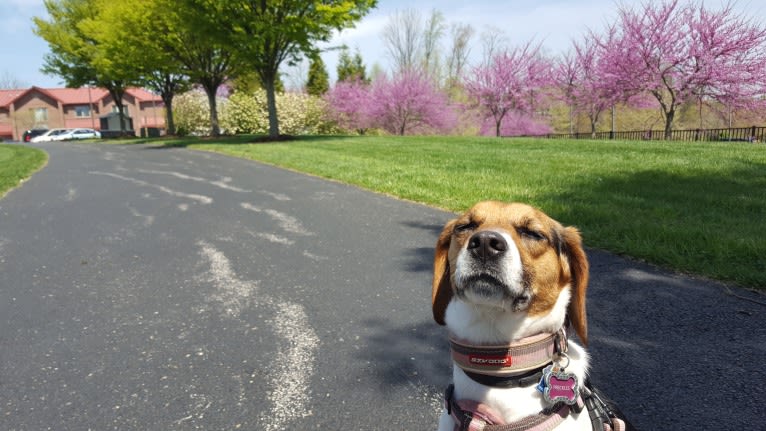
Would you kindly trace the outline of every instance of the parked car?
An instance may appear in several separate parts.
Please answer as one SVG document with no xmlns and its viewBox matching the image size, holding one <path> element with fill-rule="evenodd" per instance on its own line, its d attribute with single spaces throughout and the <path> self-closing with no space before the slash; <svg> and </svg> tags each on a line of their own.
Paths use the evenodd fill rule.
<svg viewBox="0 0 766 431">
<path fill-rule="evenodd" d="M 46 128 L 32 128 L 34 129 L 30 129 L 23 132 L 22 139 L 23 142 L 30 142 L 33 138 L 41 135 L 48 131 L 48 129 Z"/>
<path fill-rule="evenodd" d="M 101 138 L 100 132 L 93 129 L 85 128 L 81 128 L 79 129 L 70 129 L 63 133 L 56 135 L 53 139 L 57 141 L 69 140 Z"/>
<path fill-rule="evenodd" d="M 57 136 L 64 133 L 70 129 L 60 128 L 51 129 L 44 133 L 31 139 L 31 142 L 35 143 L 40 142 L 48 142 L 56 140 Z"/>
</svg>

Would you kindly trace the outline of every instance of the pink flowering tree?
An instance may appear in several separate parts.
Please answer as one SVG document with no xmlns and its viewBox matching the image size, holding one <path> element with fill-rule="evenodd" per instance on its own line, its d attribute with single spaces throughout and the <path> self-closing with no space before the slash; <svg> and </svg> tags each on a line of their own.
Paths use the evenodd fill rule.
<svg viewBox="0 0 766 431">
<path fill-rule="evenodd" d="M 591 34 L 581 40 L 572 42 L 572 50 L 558 61 L 554 70 L 554 79 L 564 100 L 569 104 L 571 110 L 570 116 L 576 113 L 584 113 L 590 121 L 591 134 L 595 136 L 597 125 L 602 114 L 618 102 L 626 98 L 624 92 L 612 82 L 613 76 L 605 72 L 608 67 L 605 47 L 612 45 L 609 36 L 600 39 L 595 35 Z"/>
<path fill-rule="evenodd" d="M 381 76 L 374 81 L 372 85 L 370 116 L 377 125 L 390 133 L 400 135 L 422 133 L 449 133 L 457 123 L 457 117 L 449 102 L 447 95 L 440 91 L 432 81 L 423 73 L 414 69 L 400 71 L 392 78 Z"/>
<path fill-rule="evenodd" d="M 369 85 L 360 80 L 338 81 L 333 88 L 325 94 L 325 99 L 329 106 L 327 115 L 341 127 L 348 130 L 354 130 L 363 135 L 366 131 L 374 126 L 374 119 L 372 113 L 372 90 Z"/>
<path fill-rule="evenodd" d="M 576 57 L 571 50 L 562 55 L 556 62 L 553 72 L 553 77 L 554 83 L 558 90 L 557 96 L 561 100 L 569 107 L 569 133 L 574 133 L 573 127 L 577 101 L 577 92 L 575 91 L 578 85 L 579 71 Z"/>
<path fill-rule="evenodd" d="M 511 112 L 531 114 L 539 105 L 544 95 L 544 91 L 552 82 L 551 63 L 540 53 L 540 45 L 534 45 L 530 42 L 525 45 L 495 55 L 488 64 L 477 67 L 469 74 L 465 81 L 465 89 L 483 115 L 493 120 L 495 127 L 495 135 L 500 136 L 504 118 Z"/>
<path fill-rule="evenodd" d="M 691 97 L 710 98 L 729 104 L 752 105 L 760 100 L 766 86 L 766 28 L 736 13 L 731 3 L 716 11 L 709 10 L 700 2 L 681 3 L 677 0 L 666 0 L 660 3 L 644 2 L 637 9 L 624 4 L 620 8 L 618 21 L 610 31 L 615 34 L 614 43 L 606 47 L 605 70 L 610 81 L 626 94 L 649 93 L 658 101 L 665 119 L 665 137 L 670 138 L 674 118 L 678 108 Z"/>
</svg>

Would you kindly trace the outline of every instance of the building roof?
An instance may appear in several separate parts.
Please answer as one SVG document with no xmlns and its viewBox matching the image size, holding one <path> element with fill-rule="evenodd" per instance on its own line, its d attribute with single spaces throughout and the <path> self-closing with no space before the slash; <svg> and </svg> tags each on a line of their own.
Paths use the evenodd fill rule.
<svg viewBox="0 0 766 431">
<path fill-rule="evenodd" d="M 14 89 L 6 90 L 8 89 L 0 89 L 0 107 L 5 107 L 18 98 L 22 94 L 26 92 L 26 90 Z"/>
<path fill-rule="evenodd" d="M 35 91 L 42 93 L 62 103 L 62 105 L 78 105 L 98 102 L 109 94 L 107 90 L 100 88 L 91 88 L 87 87 L 75 88 L 58 88 L 46 89 L 34 86 L 26 89 L 16 89 L 4 90 L 0 89 L 0 107 L 5 108 L 26 94 Z M 136 98 L 138 102 L 151 101 L 162 102 L 160 97 L 144 89 L 138 88 L 128 88 L 125 92 Z"/>
<path fill-rule="evenodd" d="M 100 88 L 89 88 L 62 88 L 48 89 L 47 92 L 54 98 L 60 101 L 65 105 L 70 104 L 86 104 L 96 102 L 108 95 L 108 91 Z"/>
</svg>

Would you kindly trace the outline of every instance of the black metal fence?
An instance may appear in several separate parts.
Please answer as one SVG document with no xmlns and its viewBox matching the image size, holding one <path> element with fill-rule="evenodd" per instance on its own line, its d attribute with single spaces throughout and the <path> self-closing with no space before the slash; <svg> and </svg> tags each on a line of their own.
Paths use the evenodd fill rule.
<svg viewBox="0 0 766 431">
<path fill-rule="evenodd" d="M 729 141 L 752 142 L 766 142 L 766 127 L 760 127 L 753 126 L 742 128 L 698 129 L 675 130 L 671 131 L 671 135 L 669 140 L 678 141 Z M 594 133 L 552 134 L 541 135 L 537 137 L 565 139 L 632 140 L 665 140 L 665 135 L 663 130 L 645 130 L 643 131 L 599 132 Z"/>
</svg>

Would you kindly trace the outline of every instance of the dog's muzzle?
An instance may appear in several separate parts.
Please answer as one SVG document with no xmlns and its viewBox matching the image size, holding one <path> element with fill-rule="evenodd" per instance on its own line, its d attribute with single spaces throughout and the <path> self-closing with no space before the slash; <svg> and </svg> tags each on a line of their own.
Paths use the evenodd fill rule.
<svg viewBox="0 0 766 431">
<path fill-rule="evenodd" d="M 500 304 L 509 304 L 513 310 L 522 310 L 528 305 L 529 299 L 528 291 L 523 285 L 520 267 L 518 253 L 510 248 L 516 246 L 508 242 L 507 238 L 499 232 L 490 230 L 484 230 L 476 233 L 470 237 L 463 252 L 463 256 L 459 259 L 456 277 L 456 292 L 459 297 L 485 303 Z"/>
</svg>

